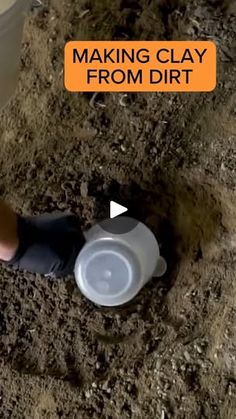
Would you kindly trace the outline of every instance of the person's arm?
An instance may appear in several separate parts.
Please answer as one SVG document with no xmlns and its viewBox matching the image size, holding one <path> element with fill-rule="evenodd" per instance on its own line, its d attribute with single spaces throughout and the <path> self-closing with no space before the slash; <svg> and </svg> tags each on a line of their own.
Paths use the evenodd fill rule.
<svg viewBox="0 0 236 419">
<path fill-rule="evenodd" d="M 77 216 L 66 214 L 57 213 L 51 214 L 44 214 L 40 216 L 30 217 L 24 217 L 16 215 L 12 209 L 4 202 L 0 200 L 0 259 L 17 269 L 24 270 L 45 275 L 49 274 L 53 274 L 57 276 L 64 276 L 73 273 L 76 259 L 80 251 L 85 243 L 85 239 L 80 224 L 80 220 Z"/>
<path fill-rule="evenodd" d="M 0 200 L 0 259 L 3 261 L 10 261 L 15 255 L 17 251 L 19 245 L 19 241 L 17 231 L 17 216 L 14 212 L 4 201 Z"/>
</svg>

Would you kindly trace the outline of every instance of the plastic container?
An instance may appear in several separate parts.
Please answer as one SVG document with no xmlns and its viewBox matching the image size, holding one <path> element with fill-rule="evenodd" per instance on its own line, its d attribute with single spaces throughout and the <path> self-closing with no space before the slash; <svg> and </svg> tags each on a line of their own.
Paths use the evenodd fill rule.
<svg viewBox="0 0 236 419">
<path fill-rule="evenodd" d="M 127 217 L 116 217 L 118 218 L 107 220 L 104 224 L 99 224 L 91 228 L 86 235 L 87 242 L 77 259 L 75 267 L 75 276 L 77 284 L 82 293 L 90 300 L 98 305 L 111 307 L 125 304 L 134 298 L 145 284 L 154 276 L 161 277 L 166 271 L 166 262 L 160 255 L 159 247 L 156 239 L 152 232 L 143 224 Z M 124 232 L 123 226 L 127 223 L 135 227 Z M 117 233 L 111 233 L 112 230 Z"/>
<path fill-rule="evenodd" d="M 0 109 L 5 105 L 13 94 L 16 88 L 18 79 L 22 36 L 25 18 L 31 4 L 31 0 L 0 0 Z"/>
</svg>

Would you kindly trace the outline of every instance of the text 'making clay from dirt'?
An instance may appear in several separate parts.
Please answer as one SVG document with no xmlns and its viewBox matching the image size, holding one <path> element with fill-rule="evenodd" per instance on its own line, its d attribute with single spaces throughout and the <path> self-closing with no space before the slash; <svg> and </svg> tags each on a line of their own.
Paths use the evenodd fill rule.
<svg viewBox="0 0 236 419">
<path fill-rule="evenodd" d="M 181 92 L 212 91 L 216 86 L 216 48 L 215 43 L 208 41 L 97 41 L 71 41 L 65 45 L 65 87 L 72 92 L 97 92 L 115 91 L 119 92 L 138 91 L 172 91 Z"/>
</svg>

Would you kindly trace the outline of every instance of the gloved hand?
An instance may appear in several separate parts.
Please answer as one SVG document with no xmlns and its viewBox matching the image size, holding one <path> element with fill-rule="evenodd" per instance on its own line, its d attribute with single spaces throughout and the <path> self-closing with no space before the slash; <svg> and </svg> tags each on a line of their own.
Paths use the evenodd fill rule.
<svg viewBox="0 0 236 419">
<path fill-rule="evenodd" d="M 15 268 L 45 275 L 53 274 L 56 276 L 64 276 L 73 273 L 76 259 L 85 242 L 84 236 L 81 230 L 79 219 L 73 215 L 58 214 L 52 214 L 26 218 L 18 217 L 18 226 L 19 248 L 14 258 L 8 263 Z"/>
</svg>

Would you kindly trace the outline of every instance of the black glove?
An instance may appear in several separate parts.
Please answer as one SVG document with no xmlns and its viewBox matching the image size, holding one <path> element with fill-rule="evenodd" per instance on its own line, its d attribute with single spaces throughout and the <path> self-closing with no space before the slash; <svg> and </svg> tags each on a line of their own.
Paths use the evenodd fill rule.
<svg viewBox="0 0 236 419">
<path fill-rule="evenodd" d="M 54 214 L 49 215 L 47 214 L 41 216 L 25 218 L 19 216 L 18 223 L 18 227 L 19 247 L 16 256 L 9 262 L 14 268 L 44 275 L 53 274 L 57 276 L 65 276 L 73 273 L 76 259 L 81 249 L 85 243 L 85 239 L 81 229 L 79 219 L 75 216 L 71 215 L 59 214 Z"/>
</svg>

